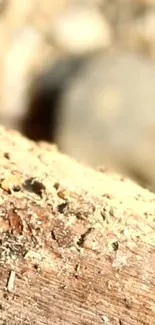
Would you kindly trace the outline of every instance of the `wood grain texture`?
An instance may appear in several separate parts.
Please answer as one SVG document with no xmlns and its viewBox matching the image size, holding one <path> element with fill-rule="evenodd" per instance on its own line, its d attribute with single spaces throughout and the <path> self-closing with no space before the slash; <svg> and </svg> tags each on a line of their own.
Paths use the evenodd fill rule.
<svg viewBox="0 0 155 325">
<path fill-rule="evenodd" d="M 154 234 L 155 222 L 155 195 L 127 179 L 105 172 L 100 172 L 92 170 L 59 153 L 55 147 L 44 143 L 37 144 L 24 138 L 15 131 L 7 130 L 0 127 L 0 160 L 1 164 L 0 183 L 0 325 L 4 324 L 15 325 L 21 324 L 26 325 L 60 324 L 65 325 L 150 325 L 155 324 L 155 240 Z"/>
</svg>

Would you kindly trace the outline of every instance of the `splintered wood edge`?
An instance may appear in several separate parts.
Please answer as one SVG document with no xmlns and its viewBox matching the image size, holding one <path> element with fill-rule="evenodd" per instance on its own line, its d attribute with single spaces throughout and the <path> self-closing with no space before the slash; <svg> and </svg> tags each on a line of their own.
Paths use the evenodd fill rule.
<svg viewBox="0 0 155 325">
<path fill-rule="evenodd" d="M 17 132 L 0 127 L 0 156 L 1 166 L 0 189 L 0 242 L 0 321 L 9 324 L 63 324 L 77 324 L 97 325 L 101 324 L 120 325 L 154 324 L 155 312 L 155 260 L 154 256 L 155 238 L 154 234 L 155 222 L 155 195 L 142 188 L 133 182 L 118 175 L 98 172 L 79 164 L 65 155 L 59 153 L 55 146 L 44 143 L 35 143 L 26 139 Z"/>
</svg>

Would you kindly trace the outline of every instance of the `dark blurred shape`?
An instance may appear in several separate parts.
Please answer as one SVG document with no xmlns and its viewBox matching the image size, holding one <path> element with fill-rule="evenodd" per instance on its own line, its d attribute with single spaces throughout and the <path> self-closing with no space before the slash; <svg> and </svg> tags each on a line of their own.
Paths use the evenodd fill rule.
<svg viewBox="0 0 155 325">
<path fill-rule="evenodd" d="M 31 139 L 36 140 L 40 140 L 55 141 L 55 138 L 57 131 L 58 116 L 62 113 L 59 110 L 59 102 L 64 91 L 72 77 L 73 79 L 81 66 L 88 59 L 85 57 L 68 57 L 68 58 L 57 60 L 54 65 L 48 68 L 41 74 L 35 80 L 32 86 L 30 98 L 29 103 L 29 110 L 26 118 L 23 122 L 23 131 L 25 135 Z"/>
</svg>

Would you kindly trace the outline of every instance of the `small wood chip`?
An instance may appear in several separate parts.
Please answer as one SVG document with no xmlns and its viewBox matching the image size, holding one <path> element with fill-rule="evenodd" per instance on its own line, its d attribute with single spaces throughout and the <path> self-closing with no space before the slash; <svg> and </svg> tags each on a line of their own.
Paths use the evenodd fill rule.
<svg viewBox="0 0 155 325">
<path fill-rule="evenodd" d="M 13 291 L 15 282 L 15 271 L 13 270 L 11 270 L 9 276 L 7 285 L 7 289 L 9 292 Z"/>
</svg>

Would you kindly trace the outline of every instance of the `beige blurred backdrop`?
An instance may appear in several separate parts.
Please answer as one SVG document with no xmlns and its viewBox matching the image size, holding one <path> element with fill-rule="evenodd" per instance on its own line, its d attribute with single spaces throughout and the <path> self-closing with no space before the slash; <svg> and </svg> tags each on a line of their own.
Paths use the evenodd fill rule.
<svg viewBox="0 0 155 325">
<path fill-rule="evenodd" d="M 56 142 L 62 151 L 93 167 L 104 166 L 130 176 L 151 189 L 155 188 L 155 76 L 155 0 L 147 0 L 39 0 L 1 0 L 0 5 L 0 123 L 19 130 L 31 139 Z"/>
</svg>

